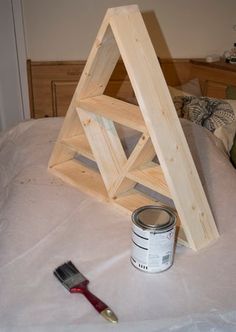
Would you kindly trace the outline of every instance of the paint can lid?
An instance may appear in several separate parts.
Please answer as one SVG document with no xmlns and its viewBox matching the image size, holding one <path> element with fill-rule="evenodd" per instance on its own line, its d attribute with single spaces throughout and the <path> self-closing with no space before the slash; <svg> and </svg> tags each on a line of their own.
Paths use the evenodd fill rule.
<svg viewBox="0 0 236 332">
<path fill-rule="evenodd" d="M 161 230 L 165 231 L 170 228 L 174 226 L 175 222 L 175 216 L 173 212 L 169 209 L 165 207 L 163 207 L 152 205 L 148 205 L 150 206 L 144 206 L 137 209 L 133 212 L 132 217 L 133 222 L 144 229 L 150 229 Z"/>
</svg>

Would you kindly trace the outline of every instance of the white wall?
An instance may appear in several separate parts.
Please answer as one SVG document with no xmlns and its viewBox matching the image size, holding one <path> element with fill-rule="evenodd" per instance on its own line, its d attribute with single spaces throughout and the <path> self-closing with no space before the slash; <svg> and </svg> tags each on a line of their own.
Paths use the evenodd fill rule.
<svg viewBox="0 0 236 332">
<path fill-rule="evenodd" d="M 232 29 L 236 22 L 236 0 L 230 0 L 117 0 L 23 0 L 24 16 L 28 59 L 37 60 L 79 60 L 86 59 L 107 8 L 128 4 L 137 3 L 142 11 L 155 48 L 159 56 L 164 57 L 172 56 L 176 58 L 187 57 L 202 57 L 214 53 L 221 54 L 226 50 L 231 48 L 236 39 L 236 32 Z"/>
<path fill-rule="evenodd" d="M 19 71 L 14 26 L 12 2 L 11 0 L 0 0 L 0 43 L 1 47 L 0 56 L 0 131 L 8 128 L 14 125 L 23 120 L 23 112 L 22 93 L 20 83 Z"/>
</svg>

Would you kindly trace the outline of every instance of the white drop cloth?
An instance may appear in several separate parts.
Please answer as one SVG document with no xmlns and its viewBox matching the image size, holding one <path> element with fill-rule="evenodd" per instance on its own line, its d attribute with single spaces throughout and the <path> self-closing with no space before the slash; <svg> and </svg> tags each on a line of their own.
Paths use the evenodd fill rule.
<svg viewBox="0 0 236 332">
<path fill-rule="evenodd" d="M 33 120 L 18 125 L 0 138 L 0 298 L 0 331 L 62 332 L 67 331 L 97 332 L 114 331 L 124 332 L 195 331 L 236 331 L 236 220 L 221 220 L 221 237 L 214 245 L 196 253 L 184 247 L 177 247 L 174 264 L 168 271 L 158 274 L 148 274 L 135 269 L 130 262 L 131 240 L 131 222 L 129 216 L 107 204 L 100 202 L 57 179 L 47 171 L 47 164 L 60 127 L 64 119 L 55 118 L 51 119 Z M 93 292 L 112 308 L 119 318 L 119 323 L 114 325 L 104 320 L 82 295 L 71 294 L 57 281 L 52 272 L 57 266 L 70 259 L 90 281 L 89 287 Z"/>
</svg>

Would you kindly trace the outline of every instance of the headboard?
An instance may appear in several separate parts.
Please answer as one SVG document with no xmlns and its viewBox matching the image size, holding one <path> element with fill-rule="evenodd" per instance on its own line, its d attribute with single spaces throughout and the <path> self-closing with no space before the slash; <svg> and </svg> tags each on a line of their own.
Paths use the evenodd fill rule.
<svg viewBox="0 0 236 332">
<path fill-rule="evenodd" d="M 36 118 L 56 116 L 64 116 L 66 112 L 76 86 L 78 82 L 84 67 L 86 61 L 34 61 L 28 60 L 27 64 L 30 101 L 31 113 L 31 117 Z M 227 72 L 206 63 L 199 59 L 195 60 L 187 59 L 159 59 L 167 84 L 171 86 L 178 86 L 194 78 L 199 78 L 201 88 L 205 95 L 213 96 L 223 98 L 228 83 L 232 82 L 236 84 L 236 71 L 231 72 L 231 66 Z M 122 61 L 119 61 L 116 66 L 111 78 L 105 91 L 106 94 L 135 104 L 136 99 L 125 68 Z"/>
</svg>

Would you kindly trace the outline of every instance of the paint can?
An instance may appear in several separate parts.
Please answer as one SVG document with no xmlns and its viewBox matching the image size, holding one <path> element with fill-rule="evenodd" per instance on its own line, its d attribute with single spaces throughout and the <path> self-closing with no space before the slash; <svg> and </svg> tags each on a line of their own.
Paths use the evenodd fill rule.
<svg viewBox="0 0 236 332">
<path fill-rule="evenodd" d="M 173 263 L 175 240 L 176 220 L 176 216 L 171 209 L 162 206 L 148 205 L 149 206 L 144 206 L 137 209 L 132 213 L 132 246 L 131 261 L 134 266 L 140 270 L 153 273 L 165 271 L 171 267 Z"/>
</svg>

